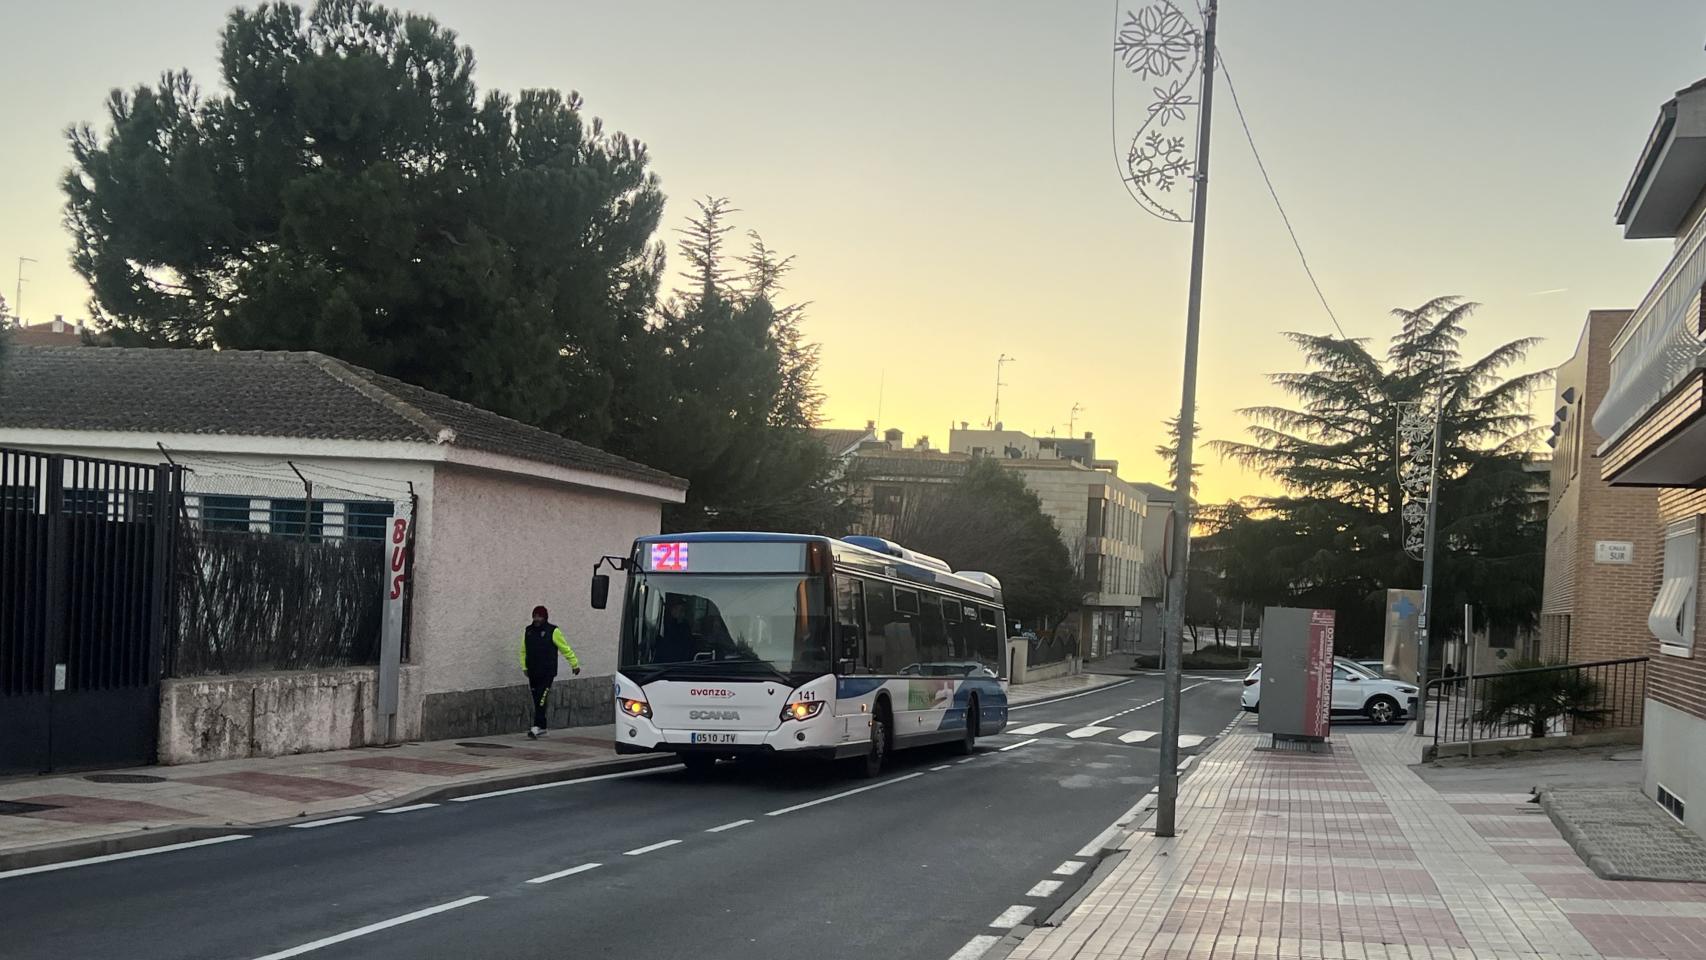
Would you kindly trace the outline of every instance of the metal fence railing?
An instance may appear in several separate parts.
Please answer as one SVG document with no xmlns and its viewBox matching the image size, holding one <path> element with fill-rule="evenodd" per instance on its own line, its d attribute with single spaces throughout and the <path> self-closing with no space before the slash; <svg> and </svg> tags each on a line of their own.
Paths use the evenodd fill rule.
<svg viewBox="0 0 1706 960">
<path fill-rule="evenodd" d="M 1507 670 L 1473 677 L 1461 676 L 1431 680 L 1426 686 L 1424 703 L 1431 714 L 1434 744 L 1554 737 L 1642 726 L 1647 670 L 1647 657 Z"/>
</svg>

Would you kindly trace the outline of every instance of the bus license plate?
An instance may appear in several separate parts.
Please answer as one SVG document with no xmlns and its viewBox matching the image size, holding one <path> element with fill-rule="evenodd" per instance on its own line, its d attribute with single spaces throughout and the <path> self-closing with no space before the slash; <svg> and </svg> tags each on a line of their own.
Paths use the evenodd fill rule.
<svg viewBox="0 0 1706 960">
<path fill-rule="evenodd" d="M 736 742 L 736 736 L 732 733 L 718 733 L 696 732 L 690 734 L 690 742 L 698 744 L 732 744 Z"/>
</svg>

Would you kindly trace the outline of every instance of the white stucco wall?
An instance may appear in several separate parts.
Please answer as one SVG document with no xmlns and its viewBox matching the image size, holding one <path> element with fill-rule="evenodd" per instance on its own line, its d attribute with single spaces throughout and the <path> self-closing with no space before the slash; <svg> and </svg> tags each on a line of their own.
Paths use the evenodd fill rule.
<svg viewBox="0 0 1706 960">
<path fill-rule="evenodd" d="M 634 538 L 659 532 L 662 506 L 655 500 L 444 465 L 435 472 L 430 518 L 417 535 L 411 658 L 425 670 L 424 694 L 507 686 L 521 682 L 516 649 L 533 605 L 545 604 L 579 656 L 585 676 L 614 673 L 622 575 L 615 575 L 610 608 L 595 612 L 588 603 L 590 574 L 601 555 L 626 556 Z"/>
</svg>

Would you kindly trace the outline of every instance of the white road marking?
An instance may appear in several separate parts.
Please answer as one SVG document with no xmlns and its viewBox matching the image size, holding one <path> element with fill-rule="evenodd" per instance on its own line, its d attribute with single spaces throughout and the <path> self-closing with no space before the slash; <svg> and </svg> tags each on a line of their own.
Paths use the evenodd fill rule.
<svg viewBox="0 0 1706 960">
<path fill-rule="evenodd" d="M 682 841 L 678 839 L 672 839 L 629 850 L 624 853 L 625 856 L 638 856 L 676 845 L 681 843 Z"/>
<path fill-rule="evenodd" d="M 385 814 L 397 814 L 421 810 L 438 806 L 440 804 L 428 802 L 386 809 L 378 811 L 378 813 Z"/>
<path fill-rule="evenodd" d="M 530 879 L 524 882 L 531 884 L 543 884 L 558 879 L 590 871 L 600 867 L 601 863 L 586 863 L 574 867 Z"/>
<path fill-rule="evenodd" d="M 1083 861 L 1069 860 L 1064 862 L 1052 872 L 1057 875 L 1068 876 L 1074 875 L 1083 869 L 1086 865 Z"/>
<path fill-rule="evenodd" d="M 593 782 L 660 774 L 676 769 L 672 767 L 659 767 L 643 770 L 631 771 L 531 785 L 454 798 L 449 801 L 461 803 L 546 789 L 557 788 Z"/>
<path fill-rule="evenodd" d="M 1063 885 L 1063 881 L 1055 880 L 1045 880 L 1037 883 L 1027 892 L 1026 897 L 1043 898 L 1053 895 Z"/>
<path fill-rule="evenodd" d="M 1034 907 L 1023 905 L 1013 905 L 1008 908 L 999 916 L 988 925 L 992 928 L 1009 929 L 1026 920 L 1034 911 Z"/>
<path fill-rule="evenodd" d="M 1067 733 L 1068 737 L 1074 739 L 1082 739 L 1096 736 L 1112 729 L 1111 727 L 1092 725 L 1088 725 L 1071 731 Z"/>
<path fill-rule="evenodd" d="M 973 938 L 952 955 L 948 960 L 976 960 L 981 957 L 1000 940 L 1000 937 L 992 935 L 980 935 Z"/>
<path fill-rule="evenodd" d="M 119 860 L 170 852 L 250 838 L 248 834 L 232 834 L 197 840 L 159 846 L 140 850 L 110 854 L 31 867 L 0 871 L 0 879 L 29 875 Z"/>
<path fill-rule="evenodd" d="M 997 752 L 1006 752 L 1038 742 L 1038 739 L 1032 738 L 1000 748 Z"/>
<path fill-rule="evenodd" d="M 1187 735 L 1181 734 L 1178 738 L 1178 744 L 1181 749 L 1185 749 L 1198 746 L 1208 739 L 1206 736 L 1196 735 Z"/>
<path fill-rule="evenodd" d="M 930 768 L 931 772 L 946 770 L 950 768 L 952 764 L 942 764 Z"/>
<path fill-rule="evenodd" d="M 923 776 L 923 772 L 915 772 L 906 775 L 863 787 L 857 788 L 776 810 L 767 812 L 766 816 L 778 816 L 858 794 L 915 778 Z"/>
<path fill-rule="evenodd" d="M 1065 725 L 1061 723 L 1052 723 L 1046 722 L 1033 724 L 1020 728 L 1009 731 L 1008 732 L 1015 735 L 1026 736 L 1034 735 L 1046 732 Z"/>
<path fill-rule="evenodd" d="M 1118 823 L 1114 823 L 1104 830 L 1078 851 L 1076 855 L 1082 857 L 1090 857 L 1095 855 L 1105 847 L 1108 841 L 1112 839 L 1121 829 Z"/>
<path fill-rule="evenodd" d="M 1119 741 L 1126 744 L 1140 743 L 1159 736 L 1158 731 L 1136 730 L 1132 730 L 1119 736 Z"/>
<path fill-rule="evenodd" d="M 1061 702 L 1101 693 L 1135 682 L 1132 678 L 1078 693 L 1060 697 L 1039 700 L 1010 706 L 1009 711 L 1014 711 Z"/>
<path fill-rule="evenodd" d="M 956 764 L 963 764 L 971 762 L 977 758 L 974 756 L 972 757 L 968 757 L 955 761 Z"/>
<path fill-rule="evenodd" d="M 386 929 L 489 899 L 485 896 L 471 896 L 465 898 L 372 924 L 283 951 L 266 955 L 256 960 L 284 960 Z"/>
<path fill-rule="evenodd" d="M 320 820 L 291 824 L 290 828 L 301 829 L 309 829 L 359 820 L 363 818 L 355 815 L 347 815 Z"/>
<path fill-rule="evenodd" d="M 1178 772 L 1182 773 L 1197 759 L 1194 755 L 1185 758 L 1180 762 L 1176 768 Z"/>
<path fill-rule="evenodd" d="M 753 819 L 742 819 L 708 829 L 704 832 L 715 833 L 719 833 L 753 823 Z"/>
<path fill-rule="evenodd" d="M 1122 716 L 1162 703 L 1163 699 L 1158 698 L 1137 706 L 1123 710 L 1108 716 L 1091 722 L 1093 724 L 1102 724 Z M 1181 694 L 1205 685 L 1205 683 L 1197 683 L 1181 688 Z"/>
</svg>

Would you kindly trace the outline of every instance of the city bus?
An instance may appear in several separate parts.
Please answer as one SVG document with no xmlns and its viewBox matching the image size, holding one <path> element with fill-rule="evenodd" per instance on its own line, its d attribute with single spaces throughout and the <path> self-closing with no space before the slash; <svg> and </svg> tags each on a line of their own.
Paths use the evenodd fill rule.
<svg viewBox="0 0 1706 960">
<path fill-rule="evenodd" d="M 1006 626 L 1000 582 L 985 572 L 954 572 L 944 562 L 878 538 L 752 533 L 694 533 L 640 538 L 627 557 L 606 557 L 593 572 L 592 605 L 607 607 L 611 580 L 598 569 L 607 563 L 626 574 L 615 685 L 615 746 L 618 753 L 673 752 L 692 770 L 705 771 L 722 759 L 772 755 L 847 760 L 864 776 L 876 776 L 894 749 L 946 742 L 969 754 L 978 736 L 998 733 L 1007 725 Z"/>
</svg>

